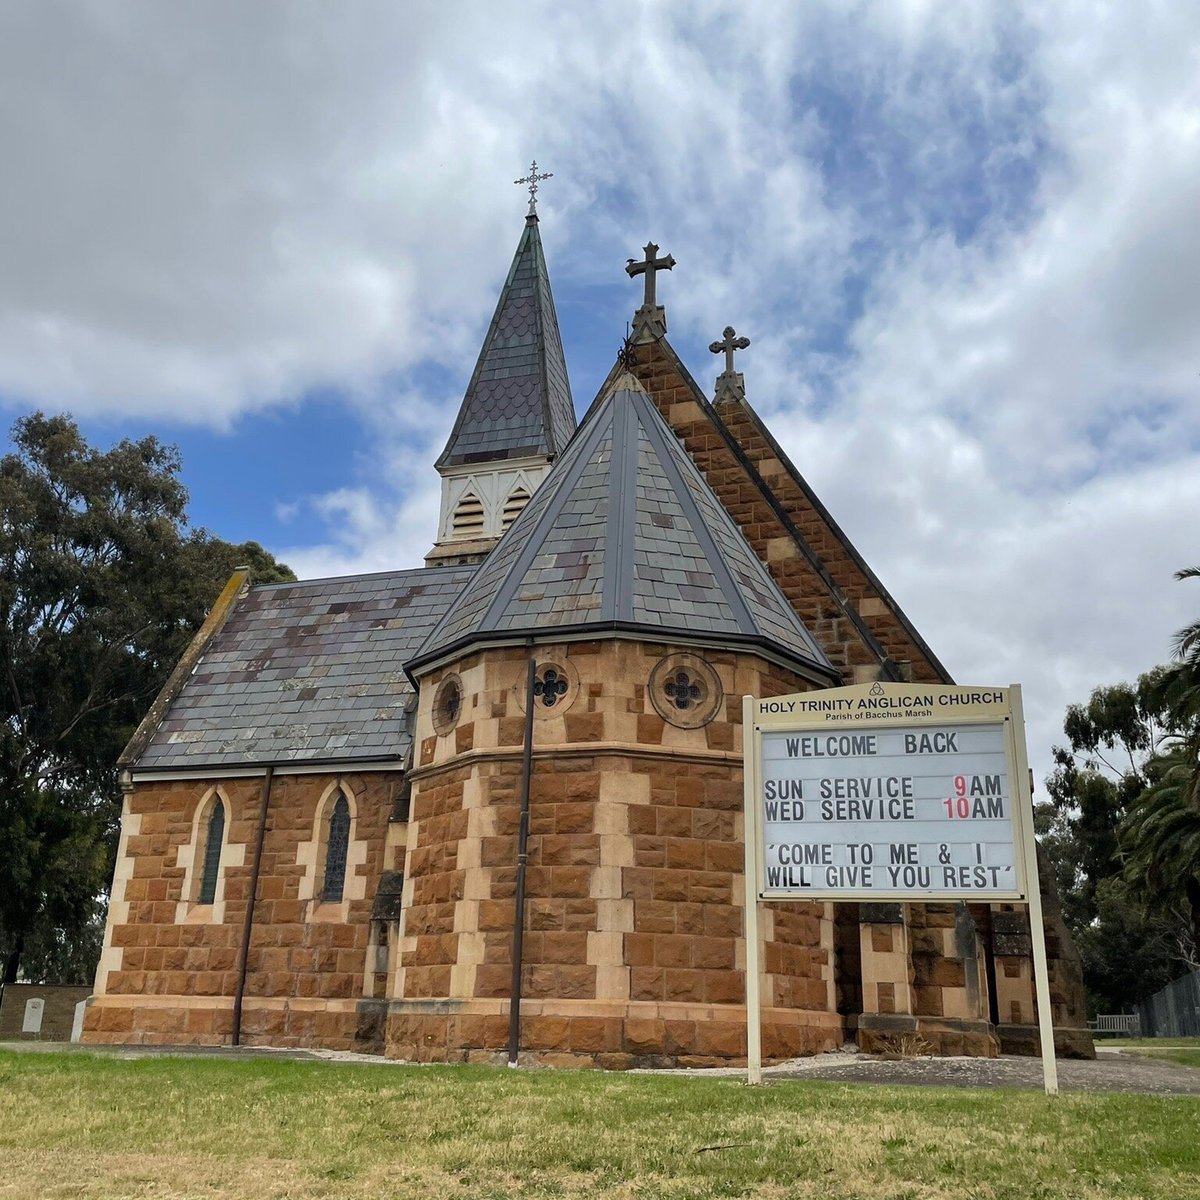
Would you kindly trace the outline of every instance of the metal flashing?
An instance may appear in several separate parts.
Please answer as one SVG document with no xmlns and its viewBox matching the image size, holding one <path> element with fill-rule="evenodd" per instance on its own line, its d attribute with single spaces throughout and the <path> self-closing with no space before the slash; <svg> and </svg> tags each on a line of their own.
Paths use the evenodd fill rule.
<svg viewBox="0 0 1200 1200">
<path fill-rule="evenodd" d="M 178 769 L 134 770 L 129 773 L 130 784 L 158 782 L 209 781 L 217 782 L 237 778 L 259 778 L 270 765 L 275 775 L 354 774 L 379 772 L 402 773 L 408 769 L 405 760 L 388 758 L 384 759 L 332 759 L 313 761 L 233 766 L 223 764 L 199 765 Z"/>
</svg>

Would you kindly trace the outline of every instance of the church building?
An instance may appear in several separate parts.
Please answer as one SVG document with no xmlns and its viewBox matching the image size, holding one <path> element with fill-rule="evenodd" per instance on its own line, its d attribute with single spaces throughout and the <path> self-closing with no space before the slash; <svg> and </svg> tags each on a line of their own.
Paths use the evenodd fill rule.
<svg viewBox="0 0 1200 1200">
<path fill-rule="evenodd" d="M 536 168 L 528 217 L 448 443 L 435 465 L 443 484 L 438 530 L 422 568 L 263 586 L 237 571 L 121 757 L 124 809 L 104 947 L 84 1026 L 85 1043 L 323 1046 L 422 1061 L 503 1061 L 517 984 L 521 1060 L 607 1067 L 731 1064 L 746 1060 L 741 700 L 868 682 L 951 683 L 950 675 L 755 413 L 733 356 L 750 343 L 729 327 L 711 349 L 725 357 L 711 394 L 698 384 L 669 343 L 655 278 L 676 264 L 653 244 L 628 269 L 645 290 L 623 351 L 578 424 L 535 210 Z M 1037 1033 L 1028 917 L 1019 904 L 766 904 L 760 918 L 764 1055 L 772 1060 L 857 1044 L 947 1054 L 1036 1053 Z M 1078 962 L 1049 894 L 1045 895 L 1054 1023 L 1060 1052 L 1089 1054 Z M 522 800 L 528 796 L 527 857 L 519 879 Z"/>
</svg>

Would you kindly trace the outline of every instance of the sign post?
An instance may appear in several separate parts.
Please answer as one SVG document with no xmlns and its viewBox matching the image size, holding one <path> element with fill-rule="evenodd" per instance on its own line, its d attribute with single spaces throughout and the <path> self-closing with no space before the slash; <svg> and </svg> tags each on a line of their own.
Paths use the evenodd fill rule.
<svg viewBox="0 0 1200 1200">
<path fill-rule="evenodd" d="M 1040 884 L 1032 822 L 1032 795 L 1028 803 L 1029 823 L 1028 836 L 1024 839 L 1025 873 L 1029 884 L 1027 898 L 1028 902 L 1040 1044 L 1045 1092 L 1049 1095 L 1058 1094 L 1058 1080 L 1053 1028 Z M 1015 685 L 1009 690 L 1014 724 L 1020 736 L 1016 740 L 1016 769 L 1024 780 L 1031 780 L 1024 734 L 1023 706 L 1020 687 Z"/>
<path fill-rule="evenodd" d="M 762 900 L 881 901 L 1026 901 L 1029 906 L 1039 1023 L 1046 1092 L 1057 1092 L 1047 967 L 1032 820 L 1032 801 L 1019 685 L 1006 688 L 876 683 L 765 699 L 744 698 L 748 1072 L 750 1083 L 761 1079 L 759 968 L 757 906 Z"/>
<path fill-rule="evenodd" d="M 759 794 L 757 773 L 754 769 L 760 762 L 759 756 L 746 753 L 744 761 L 744 799 L 745 883 L 745 980 L 747 1019 L 747 1058 L 748 1084 L 761 1084 L 761 1010 L 760 987 L 757 848 L 760 841 L 758 825 L 759 807 L 756 798 Z M 754 697 L 743 696 L 743 731 L 746 738 L 754 727 Z"/>
</svg>

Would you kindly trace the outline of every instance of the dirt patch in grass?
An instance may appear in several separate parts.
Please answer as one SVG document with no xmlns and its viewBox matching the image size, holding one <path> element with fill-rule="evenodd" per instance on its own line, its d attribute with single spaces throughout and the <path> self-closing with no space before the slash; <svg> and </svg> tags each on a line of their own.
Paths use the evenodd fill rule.
<svg viewBox="0 0 1200 1200">
<path fill-rule="evenodd" d="M 752 1090 L 735 1080 L 460 1068 L 357 1067 L 262 1060 L 115 1059 L 76 1054 L 0 1055 L 0 1197 L 87 1200 L 236 1197 L 245 1200 L 411 1196 L 427 1200 L 606 1196 L 629 1198 L 754 1196 L 782 1200 L 1026 1200 L 1031 1197 L 1193 1199 L 1200 1174 L 1200 1100 L 1110 1095 L 1052 1098 L 1026 1093 L 854 1086 L 790 1081 Z"/>
</svg>

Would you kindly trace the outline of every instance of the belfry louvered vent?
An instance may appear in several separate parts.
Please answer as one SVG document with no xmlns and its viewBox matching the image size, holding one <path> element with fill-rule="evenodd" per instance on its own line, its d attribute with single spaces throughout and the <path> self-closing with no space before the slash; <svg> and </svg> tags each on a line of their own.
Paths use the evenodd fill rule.
<svg viewBox="0 0 1200 1200">
<path fill-rule="evenodd" d="M 484 515 L 482 502 L 474 494 L 467 494 L 460 501 L 454 513 L 452 525 L 453 536 L 463 538 L 474 538 L 482 536 L 484 527 Z"/>
<path fill-rule="evenodd" d="M 530 500 L 530 493 L 521 487 L 517 487 L 507 498 L 502 514 L 502 532 L 507 530 Z"/>
</svg>

